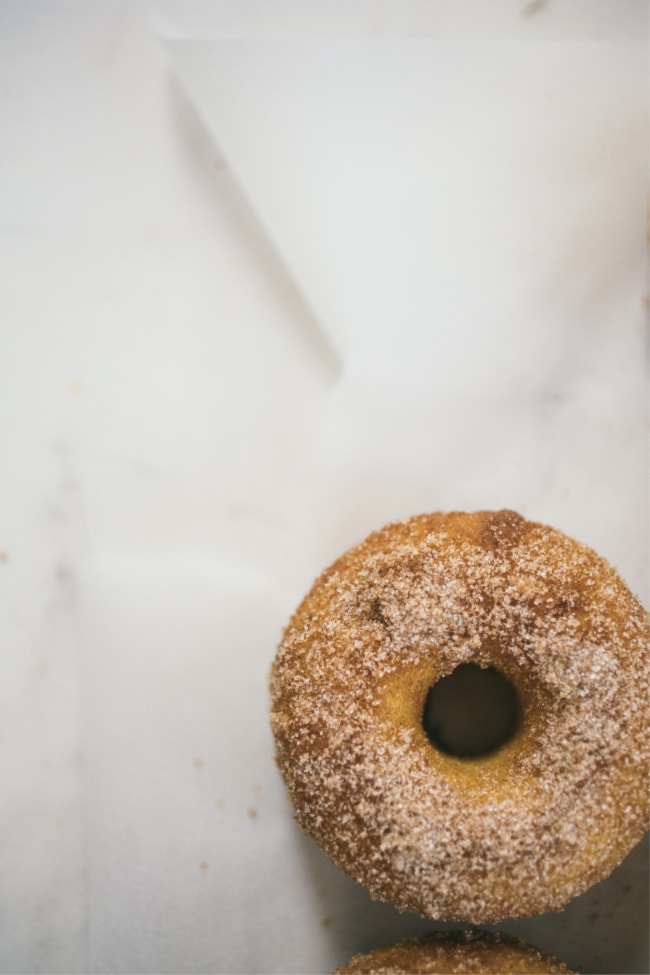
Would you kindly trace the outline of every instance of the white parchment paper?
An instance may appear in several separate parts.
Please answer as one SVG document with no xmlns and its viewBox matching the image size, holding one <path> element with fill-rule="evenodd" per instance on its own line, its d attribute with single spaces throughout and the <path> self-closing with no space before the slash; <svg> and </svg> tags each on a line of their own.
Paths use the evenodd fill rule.
<svg viewBox="0 0 650 975">
<path fill-rule="evenodd" d="M 384 521 L 422 510 L 510 506 L 587 540 L 614 561 L 639 593 L 647 586 L 644 322 L 646 317 L 647 52 L 641 18 L 612 19 L 612 5 L 548 24 L 553 6 L 500 7 L 494 24 L 472 4 L 428 8 L 421 5 L 352 5 L 333 11 L 318 4 L 315 22 L 304 22 L 297 7 L 284 7 L 273 22 L 249 7 L 248 19 L 227 6 L 192 26 L 163 27 L 172 64 L 308 310 L 332 382 L 320 425 L 313 430 L 317 449 L 304 583 L 341 549 Z M 312 849 L 309 853 L 329 880 L 327 909 L 316 910 L 318 882 L 296 866 L 267 904 L 284 902 L 285 968 L 326 968 L 379 940 L 376 909 L 344 887 L 352 908 L 330 903 L 340 882 Z M 590 965 L 604 944 L 622 944 L 612 917 L 598 927 L 599 948 L 584 913 L 588 898 L 559 917 L 514 925 L 576 965 Z M 634 932 L 628 965 L 643 952 L 645 928 L 630 889 L 624 916 Z M 303 838 L 284 833 L 288 864 Z M 233 882 L 264 890 L 262 876 Z M 616 882 L 605 895 L 621 910 Z"/>
</svg>

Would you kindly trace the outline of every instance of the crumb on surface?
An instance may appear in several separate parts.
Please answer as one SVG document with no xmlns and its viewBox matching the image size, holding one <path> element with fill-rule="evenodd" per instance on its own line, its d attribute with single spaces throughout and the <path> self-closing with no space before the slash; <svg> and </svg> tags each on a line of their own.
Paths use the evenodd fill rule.
<svg viewBox="0 0 650 975">
<path fill-rule="evenodd" d="M 521 15 L 525 18 L 529 18 L 542 11 L 548 4 L 548 0 L 530 0 L 530 2 L 526 3 L 521 12 Z"/>
</svg>

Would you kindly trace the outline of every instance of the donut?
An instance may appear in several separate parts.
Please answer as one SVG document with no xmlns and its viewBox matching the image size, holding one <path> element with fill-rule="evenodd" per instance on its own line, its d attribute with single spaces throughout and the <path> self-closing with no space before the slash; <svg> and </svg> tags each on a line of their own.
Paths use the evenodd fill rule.
<svg viewBox="0 0 650 975">
<path fill-rule="evenodd" d="M 343 871 L 367 889 L 372 897 L 432 919 L 488 923 L 555 910 L 607 876 L 642 837 L 648 825 L 648 615 L 607 560 L 558 530 L 527 520 L 512 510 L 424 514 L 384 527 L 344 554 L 319 577 L 287 625 L 270 672 L 271 722 L 278 764 L 301 827 Z M 468 671 L 498 678 L 511 689 L 516 708 L 504 740 L 484 748 L 453 748 L 425 724 L 425 713 L 437 686 Z"/>
<path fill-rule="evenodd" d="M 548 975 L 570 975 L 573 971 L 552 956 L 517 939 L 498 932 L 463 931 L 446 933 L 438 932 L 406 939 L 390 947 L 355 956 L 346 964 L 336 969 L 335 975 L 410 975 L 415 972 L 425 975 L 453 975 L 465 973 L 497 973 L 501 975 L 537 973 Z"/>
</svg>

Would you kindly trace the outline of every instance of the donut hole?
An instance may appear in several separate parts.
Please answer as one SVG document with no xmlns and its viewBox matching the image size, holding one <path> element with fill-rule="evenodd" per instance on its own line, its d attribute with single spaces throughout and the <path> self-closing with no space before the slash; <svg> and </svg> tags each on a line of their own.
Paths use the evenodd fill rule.
<svg viewBox="0 0 650 975">
<path fill-rule="evenodd" d="M 461 665 L 430 688 L 427 695 L 423 715 L 423 727 L 432 745 L 443 753 L 462 758 L 476 758 L 494 753 L 513 737 L 519 724 L 520 707 L 517 693 L 512 683 L 500 672 L 492 667 L 484 668 L 470 663 Z"/>
</svg>

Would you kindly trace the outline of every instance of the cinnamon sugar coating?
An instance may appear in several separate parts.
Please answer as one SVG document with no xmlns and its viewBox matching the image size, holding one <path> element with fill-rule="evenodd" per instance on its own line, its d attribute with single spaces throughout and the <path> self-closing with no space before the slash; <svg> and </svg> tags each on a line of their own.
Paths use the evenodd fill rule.
<svg viewBox="0 0 650 975">
<path fill-rule="evenodd" d="M 356 956 L 335 971 L 334 975 L 408 975 L 415 972 L 425 975 L 475 975 L 491 973 L 502 975 L 534 975 L 571 975 L 572 970 L 552 956 L 528 945 L 522 941 L 500 933 L 464 931 L 452 933 L 434 933 L 405 940 L 387 948 Z"/>
<path fill-rule="evenodd" d="M 271 719 L 278 761 L 300 823 L 337 865 L 379 899 L 430 918 L 481 923 L 561 909 L 568 900 L 607 876 L 642 837 L 648 826 L 648 616 L 611 566 L 593 551 L 551 528 L 525 520 L 513 511 L 421 515 L 383 528 L 343 555 L 321 575 L 288 624 L 271 670 Z M 495 754 L 465 760 L 444 754 L 431 744 L 421 723 L 427 689 L 464 662 L 495 667 L 513 683 L 520 701 L 521 719 L 516 735 Z"/>
</svg>

